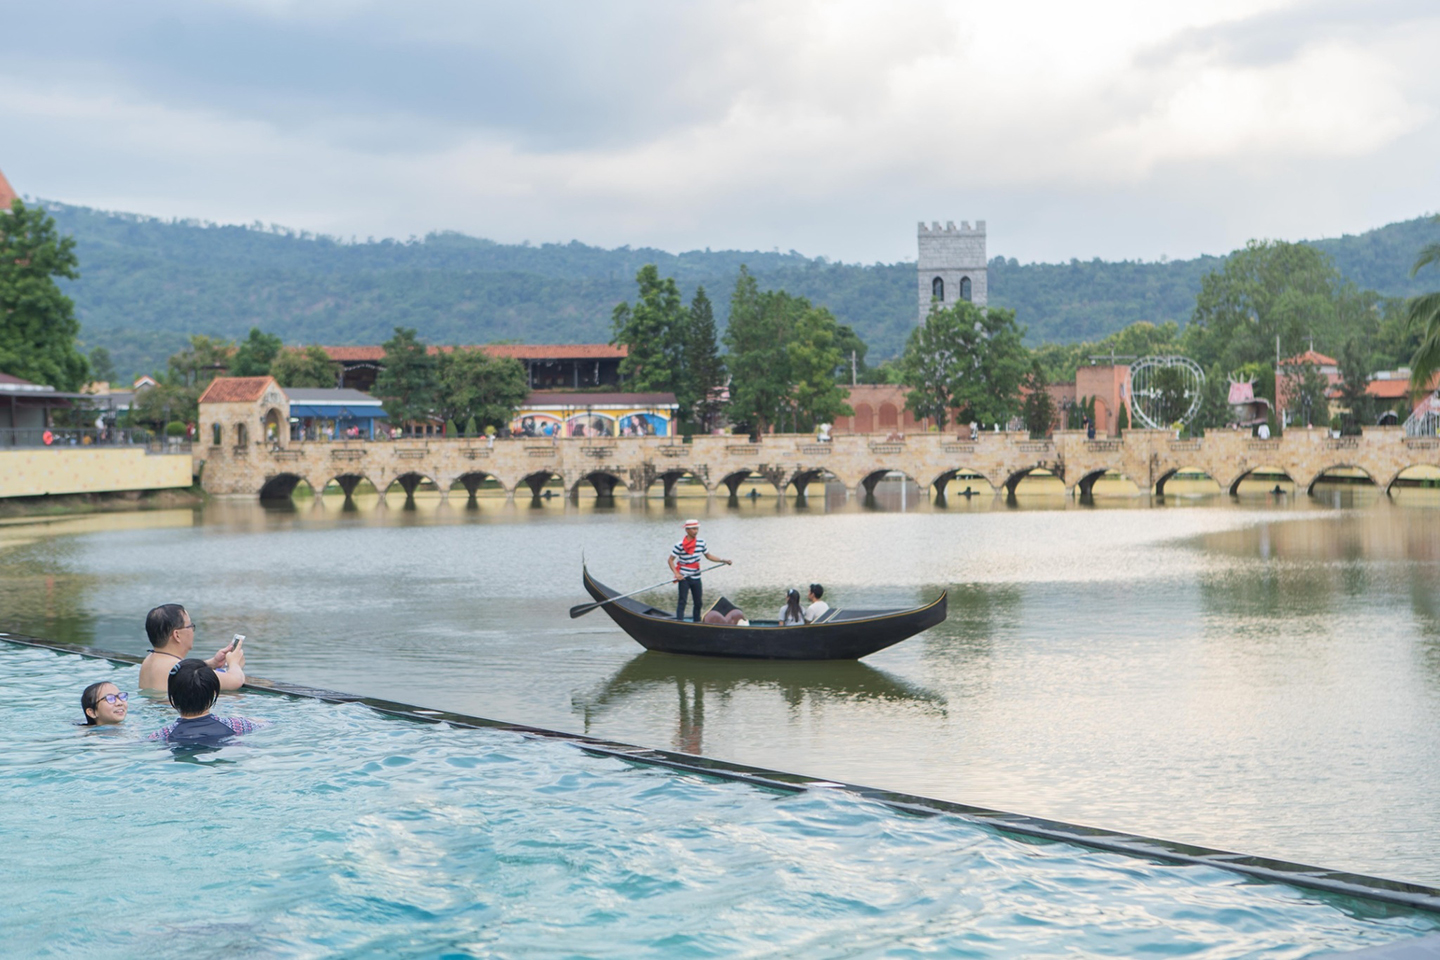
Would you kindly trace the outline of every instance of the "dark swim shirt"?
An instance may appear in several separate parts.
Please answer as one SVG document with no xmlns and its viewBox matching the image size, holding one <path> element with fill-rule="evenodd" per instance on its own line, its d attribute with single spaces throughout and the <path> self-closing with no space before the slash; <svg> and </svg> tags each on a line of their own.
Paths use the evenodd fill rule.
<svg viewBox="0 0 1440 960">
<path fill-rule="evenodd" d="M 250 733 L 260 728 L 262 723 L 244 718 L 234 717 L 230 718 L 207 715 L 199 718 L 182 718 L 150 735 L 148 739 L 181 744 L 213 744 L 239 734 Z"/>
</svg>

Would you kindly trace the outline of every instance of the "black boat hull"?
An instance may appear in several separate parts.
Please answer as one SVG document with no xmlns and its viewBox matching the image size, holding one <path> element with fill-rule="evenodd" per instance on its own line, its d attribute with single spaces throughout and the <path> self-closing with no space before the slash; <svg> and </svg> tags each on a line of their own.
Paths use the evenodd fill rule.
<svg viewBox="0 0 1440 960">
<path fill-rule="evenodd" d="M 614 600 L 601 607 L 621 629 L 646 649 L 670 653 L 712 657 L 772 660 L 857 660 L 902 641 L 944 621 L 947 614 L 947 594 L 942 593 L 938 599 L 922 607 L 906 610 L 838 611 L 830 621 L 802 626 L 738 626 L 677 621 L 672 614 L 631 598 Z M 620 594 L 592 578 L 586 569 L 583 574 L 586 591 L 597 601 L 609 600 Z"/>
</svg>

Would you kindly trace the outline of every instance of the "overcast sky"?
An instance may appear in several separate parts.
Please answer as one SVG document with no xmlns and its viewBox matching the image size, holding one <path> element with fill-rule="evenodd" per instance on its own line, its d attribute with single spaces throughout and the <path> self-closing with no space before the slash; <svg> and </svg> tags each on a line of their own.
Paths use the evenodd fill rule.
<svg viewBox="0 0 1440 960">
<path fill-rule="evenodd" d="M 256 220 L 362 239 L 453 229 L 506 242 L 580 241 L 598 245 L 792 250 L 851 261 L 914 259 L 916 220 L 988 220 L 990 254 L 1037 260 L 1183 257 L 1228 251 L 1252 237 L 1301 239 L 1355 232 L 1440 209 L 1440 3 L 1430 0 L 985 2 L 797 0 L 511 2 L 299 0 L 0 0 L 0 167 L 19 193 L 110 209 L 246 223 Z"/>
</svg>

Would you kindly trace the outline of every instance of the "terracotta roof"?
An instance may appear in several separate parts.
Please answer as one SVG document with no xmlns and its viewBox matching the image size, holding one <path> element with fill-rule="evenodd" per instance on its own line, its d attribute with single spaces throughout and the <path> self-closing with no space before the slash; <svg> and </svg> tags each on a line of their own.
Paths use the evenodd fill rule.
<svg viewBox="0 0 1440 960">
<path fill-rule="evenodd" d="M 522 360 L 574 360 L 623 359 L 629 353 L 624 345 L 614 346 L 607 344 L 550 344 L 532 345 L 512 344 L 467 345 L 460 349 L 476 349 L 483 350 L 493 357 L 511 357 Z M 322 348 L 331 359 L 338 362 L 378 362 L 384 359 L 384 348 L 380 346 L 339 346 Z M 454 349 L 453 347 L 432 345 L 428 349 L 428 353 L 433 354 Z"/>
<path fill-rule="evenodd" d="M 5 177 L 2 170 L 0 172 L 0 206 L 7 210 L 11 206 L 13 202 L 18 196 Z"/>
<path fill-rule="evenodd" d="M 1383 380 L 1374 380 L 1367 384 L 1366 393 L 1371 396 L 1381 399 L 1390 400 L 1403 399 L 1408 397 L 1410 389 L 1410 381 L 1407 377 Z M 1431 379 L 1427 393 L 1436 389 L 1440 384 L 1440 373 Z"/>
<path fill-rule="evenodd" d="M 570 393 L 537 391 L 531 393 L 523 404 L 523 408 L 550 407 L 562 407 L 578 409 L 589 407 L 663 407 L 677 405 L 674 393 Z"/>
<path fill-rule="evenodd" d="M 260 400 L 267 388 L 276 382 L 269 376 L 257 377 L 216 377 L 199 398 L 199 403 L 252 402 Z"/>
<path fill-rule="evenodd" d="M 1298 355 L 1281 360 L 1281 365 L 1302 365 L 1308 363 L 1318 366 L 1338 366 L 1338 361 L 1334 358 L 1318 353 L 1312 348 Z"/>
</svg>

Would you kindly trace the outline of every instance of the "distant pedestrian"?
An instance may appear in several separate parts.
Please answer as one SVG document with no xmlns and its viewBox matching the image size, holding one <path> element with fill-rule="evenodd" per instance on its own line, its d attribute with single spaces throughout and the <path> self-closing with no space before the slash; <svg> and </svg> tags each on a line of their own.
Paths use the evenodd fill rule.
<svg viewBox="0 0 1440 960">
<path fill-rule="evenodd" d="M 703 594 L 700 567 L 701 556 L 712 562 L 730 565 L 733 561 L 718 558 L 707 552 L 707 544 L 699 536 L 699 521 L 695 519 L 685 520 L 685 531 L 683 539 L 673 546 L 668 562 L 678 588 L 676 620 L 683 621 L 687 595 L 693 596 L 693 621 L 701 622 L 701 607 Z"/>
</svg>

